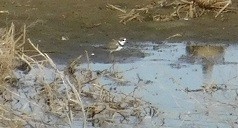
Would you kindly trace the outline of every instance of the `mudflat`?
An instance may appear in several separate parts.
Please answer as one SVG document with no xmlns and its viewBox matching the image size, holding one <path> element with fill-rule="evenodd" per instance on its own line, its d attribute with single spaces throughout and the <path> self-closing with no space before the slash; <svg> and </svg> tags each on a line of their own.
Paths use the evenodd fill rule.
<svg viewBox="0 0 238 128">
<path fill-rule="evenodd" d="M 132 0 L 128 1 L 110 0 L 105 1 L 79 0 L 72 1 L 58 0 L 39 0 L 35 1 L 31 0 L 14 0 L 10 1 L 6 0 L 2 0 L 0 3 L 0 11 L 6 11 L 9 13 L 1 13 L 0 27 L 4 27 L 12 22 L 14 22 L 17 27 L 22 27 L 24 23 L 28 26 L 27 31 L 27 35 L 35 43 L 39 44 L 39 46 L 43 51 L 51 53 L 54 58 L 59 56 L 63 59 L 74 57 L 79 54 L 83 53 L 85 49 L 90 49 L 92 44 L 102 44 L 114 38 L 125 37 L 132 41 L 161 41 L 165 40 L 169 37 L 177 34 L 182 35 L 169 39 L 172 41 L 191 41 L 189 40 L 207 42 L 233 42 L 237 41 L 238 29 L 238 14 L 235 12 L 227 12 L 223 13 L 216 18 L 214 17 L 215 13 L 211 11 L 201 17 L 187 20 L 182 19 L 173 21 L 163 22 L 148 21 L 146 22 L 133 21 L 129 22 L 125 25 L 119 22 L 121 20 L 117 17 L 122 13 L 120 12 L 106 7 L 107 4 L 118 5 L 125 10 L 129 10 L 137 6 L 144 6 L 150 3 L 150 0 Z M 237 1 L 233 1 L 232 6 L 233 8 L 237 8 Z"/>
</svg>

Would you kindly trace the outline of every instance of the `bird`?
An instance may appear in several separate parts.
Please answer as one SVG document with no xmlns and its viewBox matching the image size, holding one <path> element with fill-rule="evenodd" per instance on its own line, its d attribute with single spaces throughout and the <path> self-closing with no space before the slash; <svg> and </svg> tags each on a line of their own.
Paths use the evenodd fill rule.
<svg viewBox="0 0 238 128">
<path fill-rule="evenodd" d="M 127 39 L 123 37 L 119 38 L 118 40 L 112 39 L 113 40 L 106 44 L 107 45 L 103 48 L 105 49 L 109 51 L 110 51 L 110 53 L 116 52 L 117 51 L 121 51 L 119 50 L 123 49 L 124 46 L 127 41 Z"/>
</svg>

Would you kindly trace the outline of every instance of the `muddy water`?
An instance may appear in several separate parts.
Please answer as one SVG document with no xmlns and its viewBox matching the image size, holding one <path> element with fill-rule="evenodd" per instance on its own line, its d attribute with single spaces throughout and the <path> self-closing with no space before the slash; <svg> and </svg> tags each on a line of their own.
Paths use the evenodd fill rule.
<svg viewBox="0 0 238 128">
<path fill-rule="evenodd" d="M 158 43 L 152 42 L 137 42 L 135 47 L 128 47 L 123 50 L 130 50 L 135 48 L 145 55 L 139 59 L 132 62 L 130 57 L 121 61 L 116 60 L 113 71 L 119 72 L 123 79 L 119 82 L 106 78 L 102 78 L 101 82 L 105 84 L 110 89 L 116 92 L 121 92 L 127 94 L 133 94 L 137 97 L 141 97 L 155 106 L 163 113 L 156 117 L 152 117 L 148 123 L 155 127 L 161 126 L 166 127 L 215 127 L 237 127 L 237 108 L 238 58 L 236 54 L 238 51 L 238 45 L 234 43 L 230 44 L 216 43 L 209 44 L 205 43 L 186 42 L 175 43 L 163 42 Z M 95 62 L 90 64 L 91 68 L 96 71 L 100 70 L 109 69 L 112 65 L 112 63 Z M 124 51 L 122 50 L 115 54 L 113 58 L 117 58 Z M 81 67 L 87 67 L 86 63 L 85 65 L 81 65 Z"/>
</svg>

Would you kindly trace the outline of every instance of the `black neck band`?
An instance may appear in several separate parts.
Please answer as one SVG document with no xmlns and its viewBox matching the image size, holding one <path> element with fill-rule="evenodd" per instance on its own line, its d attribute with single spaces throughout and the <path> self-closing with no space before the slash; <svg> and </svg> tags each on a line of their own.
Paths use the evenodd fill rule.
<svg viewBox="0 0 238 128">
<path fill-rule="evenodd" d="M 121 47 L 125 46 L 123 45 L 118 41 L 119 46 L 123 46 Z"/>
</svg>

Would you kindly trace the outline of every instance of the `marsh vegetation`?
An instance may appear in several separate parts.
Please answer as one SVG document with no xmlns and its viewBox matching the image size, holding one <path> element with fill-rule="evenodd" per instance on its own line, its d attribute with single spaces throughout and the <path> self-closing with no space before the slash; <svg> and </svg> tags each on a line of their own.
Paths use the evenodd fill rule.
<svg viewBox="0 0 238 128">
<path fill-rule="evenodd" d="M 26 38 L 25 31 L 25 27 L 21 30 L 19 35 L 16 35 L 14 23 L 10 28 L 3 29 L 1 40 L 0 54 L 1 60 L 1 102 L 1 127 L 55 127 L 70 126 L 76 117 L 83 122 L 81 127 L 92 126 L 109 126 L 136 125 L 141 122 L 147 116 L 156 116 L 159 114 L 159 110 L 147 102 L 134 96 L 133 93 L 129 95 L 121 93 L 112 92 L 98 81 L 101 77 L 106 77 L 115 81 L 121 81 L 122 77 L 118 77 L 118 73 L 112 70 L 94 71 L 91 70 L 88 61 L 88 68 L 79 68 L 81 63 L 80 60 L 81 56 L 72 61 L 64 70 L 59 70 L 56 65 L 48 55 L 40 51 L 37 46 L 33 44 L 29 38 Z"/>
<path fill-rule="evenodd" d="M 174 0 L 144 1 L 140 5 L 138 1 L 127 1 L 127 4 L 117 1 L 107 2 L 103 1 L 94 3 L 85 1 L 69 2 L 69 6 L 64 5 L 65 0 L 60 2 L 52 0 L 50 4 L 36 4 L 30 1 L 25 2 L 13 1 L 8 4 L 4 3 L 5 8 L 9 6 L 9 10 L 0 10 L 0 14 L 6 18 L 7 22 L 16 21 L 6 25 L 4 20 L 4 27 L 0 29 L 0 116 L 0 127 L 161 127 L 174 127 L 179 125 L 183 127 L 197 126 L 208 127 L 237 126 L 237 70 L 237 46 L 232 44 L 230 48 L 223 40 L 228 41 L 237 39 L 236 30 L 237 25 L 227 22 L 227 12 L 237 12 L 230 0 Z M 113 54 L 116 60 L 110 60 L 110 55 L 93 46 L 102 45 L 109 39 L 122 35 L 128 35 L 132 42 L 121 52 Z M 207 42 L 208 38 L 214 41 L 209 43 L 191 41 L 192 37 L 196 37 Z M 201 20 L 206 14 L 213 21 Z M 54 60 L 65 64 L 62 69 Z M 180 42 L 176 39 L 183 40 L 186 36 L 189 41 Z M 232 22 L 237 23 L 236 14 Z M 63 10 L 59 12 L 55 11 L 59 7 Z M 170 39 L 179 43 L 169 43 Z M 27 25 L 22 25 L 22 22 L 27 22 Z M 143 23 L 149 26 L 141 27 Z M 227 24 L 222 27 L 221 23 Z M 142 36 L 146 37 L 141 41 Z M 223 43 L 216 43 L 217 40 Z M 199 24 L 193 25 L 194 22 Z"/>
</svg>

